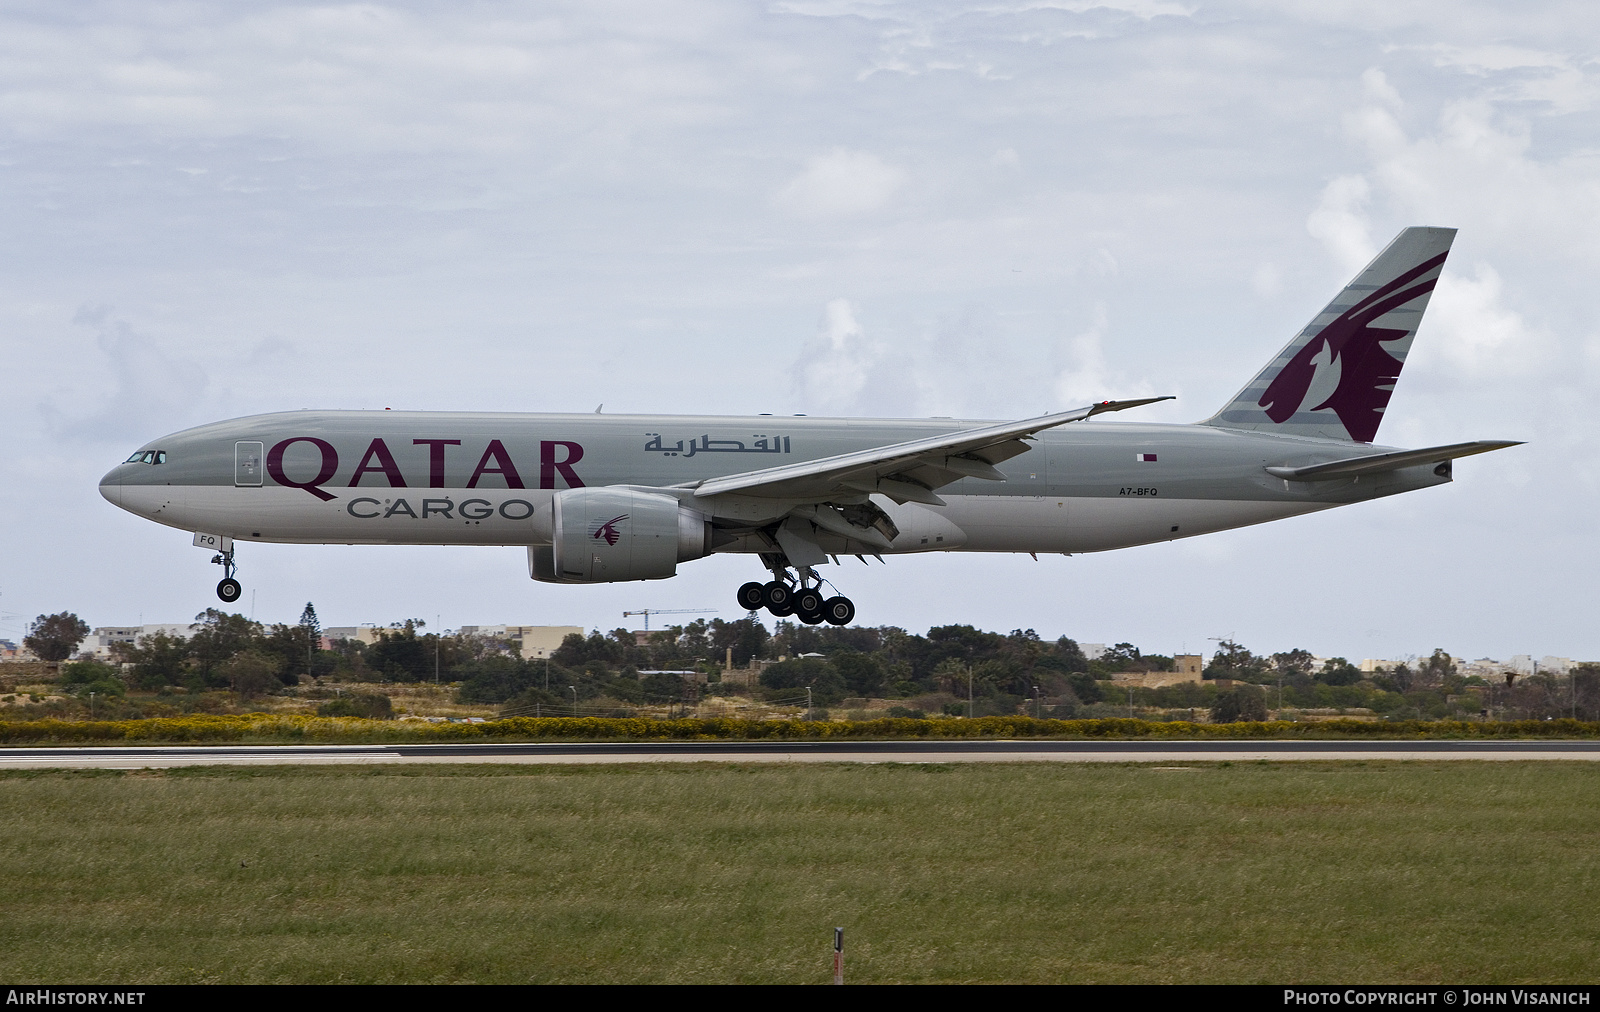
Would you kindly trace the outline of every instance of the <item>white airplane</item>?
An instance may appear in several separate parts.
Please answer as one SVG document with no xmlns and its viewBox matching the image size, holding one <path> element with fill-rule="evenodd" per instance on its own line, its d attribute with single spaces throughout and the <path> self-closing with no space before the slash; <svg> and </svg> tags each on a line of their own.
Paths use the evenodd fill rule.
<svg viewBox="0 0 1600 1012">
<path fill-rule="evenodd" d="M 847 597 L 824 595 L 816 568 L 845 555 L 878 556 L 925 552 L 1091 552 L 1177 539 L 1269 521 L 1449 482 L 1453 459 L 1517 444 L 1483 440 L 1406 451 L 1372 443 L 1456 232 L 1452 228 L 1407 228 L 1218 413 L 1198 424 L 1074 423 L 1167 398 L 1114 401 L 1018 421 L 742 416 L 689 416 L 385 411 L 293 411 L 250 416 L 191 428 L 147 443 L 104 477 L 99 489 L 110 502 L 140 516 L 187 531 L 225 567 L 218 597 L 232 603 L 242 592 L 234 575 L 236 542 L 524 546 L 532 579 L 555 583 L 592 583 L 669 578 L 680 564 L 716 553 L 754 554 L 771 576 L 738 589 L 740 607 L 844 626 L 856 613 Z"/>
</svg>

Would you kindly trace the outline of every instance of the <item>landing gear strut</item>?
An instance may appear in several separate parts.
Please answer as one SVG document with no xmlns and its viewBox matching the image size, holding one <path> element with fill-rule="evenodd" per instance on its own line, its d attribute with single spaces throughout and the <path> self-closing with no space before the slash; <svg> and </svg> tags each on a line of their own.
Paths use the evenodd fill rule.
<svg viewBox="0 0 1600 1012">
<path fill-rule="evenodd" d="M 765 608 L 776 617 L 794 616 L 806 624 L 815 625 L 824 622 L 840 626 L 848 625 L 857 613 L 852 602 L 843 596 L 824 598 L 821 588 L 822 581 L 809 566 L 795 567 L 797 576 L 790 573 L 787 561 L 782 555 L 762 556 L 775 578 L 766 584 L 752 582 L 742 585 L 736 594 L 741 609 L 752 612 Z"/>
<path fill-rule="evenodd" d="M 217 584 L 216 592 L 220 600 L 228 604 L 236 602 L 242 594 L 242 588 L 240 584 L 234 577 L 236 570 L 232 548 L 215 556 L 210 562 L 224 566 L 225 578 Z"/>
</svg>

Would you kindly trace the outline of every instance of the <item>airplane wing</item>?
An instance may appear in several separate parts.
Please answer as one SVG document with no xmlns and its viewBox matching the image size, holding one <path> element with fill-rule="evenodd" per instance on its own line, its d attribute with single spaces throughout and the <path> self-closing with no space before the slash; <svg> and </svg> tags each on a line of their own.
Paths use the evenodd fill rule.
<svg viewBox="0 0 1600 1012">
<path fill-rule="evenodd" d="M 706 480 L 686 487 L 700 498 L 732 493 L 765 498 L 796 499 L 824 502 L 832 498 L 878 492 L 901 504 L 912 502 L 941 506 L 946 504 L 933 490 L 966 477 L 1005 480 L 994 465 L 1029 450 L 1025 438 L 1044 430 L 1104 413 L 1126 409 L 1173 398 L 1154 397 L 1117 401 L 1106 401 L 1076 410 L 938 435 L 896 444 Z"/>
<path fill-rule="evenodd" d="M 1366 474 L 1392 471 L 1399 468 L 1446 461 L 1521 444 L 1521 441 L 1475 441 L 1414 450 L 1388 452 L 1299 467 L 1281 466 L 1269 466 L 1264 470 L 1277 477 L 1299 481 L 1317 481 L 1350 478 Z"/>
</svg>

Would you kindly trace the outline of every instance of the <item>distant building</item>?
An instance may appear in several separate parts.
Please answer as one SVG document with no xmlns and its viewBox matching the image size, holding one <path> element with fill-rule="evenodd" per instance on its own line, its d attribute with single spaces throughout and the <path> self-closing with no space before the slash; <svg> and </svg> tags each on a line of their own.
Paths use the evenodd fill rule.
<svg viewBox="0 0 1600 1012">
<path fill-rule="evenodd" d="M 385 631 L 375 626 L 367 625 L 352 627 L 323 627 L 320 649 L 332 649 L 334 641 L 343 639 L 359 642 L 369 646 L 377 641 L 379 633 Z"/>
<path fill-rule="evenodd" d="M 1106 653 L 1108 649 L 1107 645 L 1103 643 L 1080 643 L 1079 647 L 1087 660 L 1092 661 L 1100 659 Z"/>
<path fill-rule="evenodd" d="M 0 638 L 0 663 L 33 660 L 35 656 L 25 647 L 20 647 L 12 641 Z"/>
<path fill-rule="evenodd" d="M 1126 687 L 1156 688 L 1185 683 L 1201 684 L 1203 677 L 1203 658 L 1199 655 L 1176 655 L 1173 659 L 1173 669 L 1169 671 L 1125 672 L 1113 674 L 1113 681 L 1117 684 Z"/>
<path fill-rule="evenodd" d="M 1457 672 L 1464 677 L 1471 677 L 1476 676 L 1488 681 L 1497 681 L 1503 677 L 1507 670 L 1507 666 L 1499 661 L 1489 658 L 1481 658 L 1473 661 L 1457 660 Z"/>
<path fill-rule="evenodd" d="M 520 650 L 520 655 L 525 659 L 546 659 L 557 650 L 567 635 L 585 636 L 584 627 L 562 626 L 502 625 L 486 626 L 464 625 L 459 629 L 460 634 L 477 635 L 509 641 Z"/>
<path fill-rule="evenodd" d="M 1368 675 L 1376 673 L 1382 670 L 1390 670 L 1401 664 L 1407 662 L 1398 660 L 1366 658 L 1362 660 L 1359 665 L 1361 672 Z"/>
<path fill-rule="evenodd" d="M 91 654 L 95 660 L 106 661 L 112 659 L 114 647 L 120 644 L 135 645 L 141 639 L 161 633 L 174 638 L 189 639 L 204 627 L 198 624 L 188 623 L 157 623 L 131 627 L 101 627 L 93 629 L 88 638 L 79 645 L 79 653 Z"/>
</svg>

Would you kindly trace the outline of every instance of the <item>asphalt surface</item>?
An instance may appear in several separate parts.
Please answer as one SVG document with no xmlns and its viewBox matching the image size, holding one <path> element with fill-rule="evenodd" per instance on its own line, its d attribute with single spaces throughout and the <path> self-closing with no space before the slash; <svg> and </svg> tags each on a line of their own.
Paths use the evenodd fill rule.
<svg viewBox="0 0 1600 1012">
<path fill-rule="evenodd" d="M 1600 741 L 1527 740 L 1505 741 L 1073 741 L 917 741 L 557 743 L 472 743 L 397 745 L 270 745 L 55 747 L 0 748 L 0 768 L 93 768 L 126 769 L 218 765 L 474 763 L 559 764 L 697 762 L 790 762 L 929 763 L 978 762 L 1154 762 L 1387 760 L 1600 761 Z"/>
</svg>

